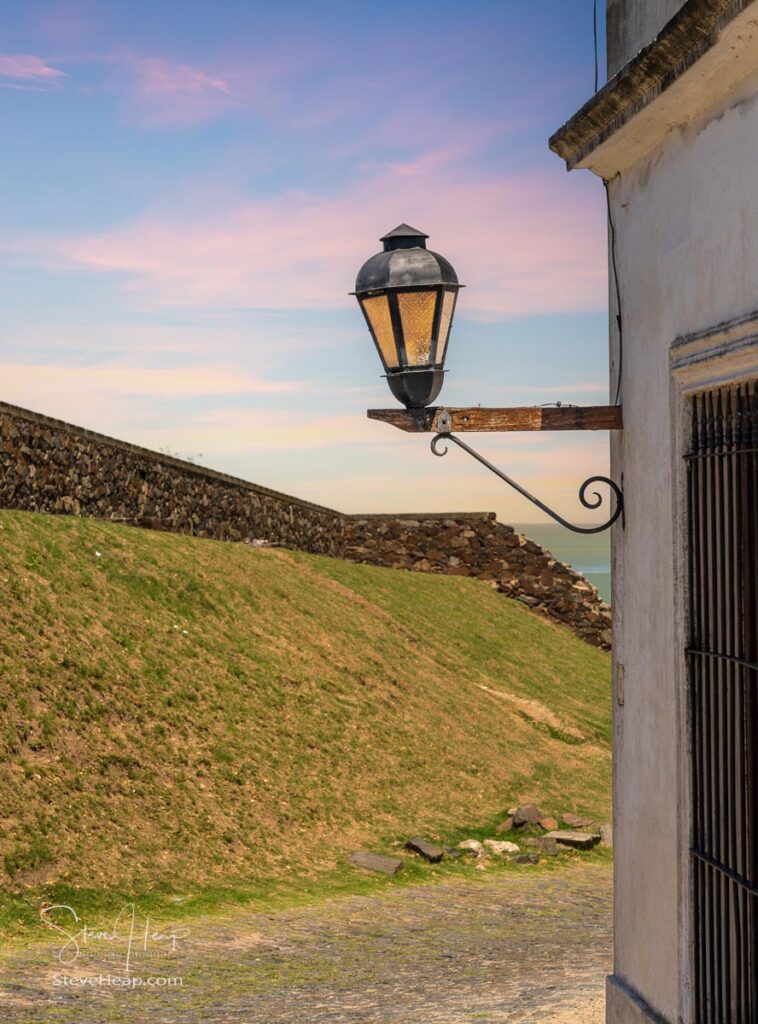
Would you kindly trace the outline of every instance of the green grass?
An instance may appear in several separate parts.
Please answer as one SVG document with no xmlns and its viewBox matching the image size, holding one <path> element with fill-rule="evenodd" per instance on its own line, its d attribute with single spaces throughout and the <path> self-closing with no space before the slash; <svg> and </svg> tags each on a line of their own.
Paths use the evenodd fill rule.
<svg viewBox="0 0 758 1024">
<path fill-rule="evenodd" d="M 0 515 L 0 784 L 4 796 L 0 816 L 0 927 L 21 932 L 32 925 L 41 899 L 56 902 L 66 892 L 84 909 L 104 911 L 132 896 L 149 909 L 186 913 L 241 902 L 269 905 L 341 891 L 368 891 L 387 882 L 344 868 L 345 853 L 360 846 L 389 850 L 404 835 L 422 832 L 449 840 L 491 831 L 509 805 L 531 799 L 555 814 L 568 809 L 605 820 L 610 806 L 609 656 L 477 581 L 379 569 L 306 554 L 206 541 L 85 520 L 3 511 Z M 409 862 L 404 881 L 471 869 L 457 862 L 435 869 Z"/>
<path fill-rule="evenodd" d="M 519 865 L 505 858 L 489 857 L 486 861 L 486 872 L 479 873 L 476 858 L 444 859 L 441 863 L 431 864 L 403 849 L 401 840 L 379 842 L 376 848 L 403 859 L 402 871 L 393 877 L 356 870 L 344 862 L 314 877 L 248 880 L 238 885 L 200 885 L 189 891 L 165 884 L 152 887 L 149 891 L 122 888 L 92 889 L 61 883 L 36 886 L 31 889 L 0 891 L 0 933 L 6 940 L 6 952 L 52 936 L 43 923 L 39 910 L 46 904 L 62 908 L 50 913 L 48 919 L 69 931 L 74 930 L 68 907 L 75 909 L 81 927 L 109 930 L 120 913 L 133 903 L 140 926 L 148 919 L 156 925 L 164 923 L 177 927 L 200 916 L 211 915 L 218 917 L 246 908 L 261 912 L 274 912 L 346 896 L 371 895 L 408 886 L 460 880 L 469 883 L 485 882 L 495 877 L 561 872 L 576 866 L 608 865 L 612 863 L 612 852 L 600 845 L 589 851 L 564 849 L 554 858 L 542 859 L 539 865 Z M 444 845 L 455 844 L 463 838 L 506 838 L 521 845 L 523 852 L 534 852 L 524 845 L 525 834 L 514 831 L 504 834 L 496 832 L 491 824 L 459 828 L 437 837 Z"/>
</svg>

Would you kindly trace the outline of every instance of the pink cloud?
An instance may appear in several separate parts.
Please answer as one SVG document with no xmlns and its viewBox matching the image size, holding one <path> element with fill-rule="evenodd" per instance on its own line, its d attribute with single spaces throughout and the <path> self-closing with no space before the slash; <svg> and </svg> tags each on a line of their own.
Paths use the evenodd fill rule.
<svg viewBox="0 0 758 1024">
<path fill-rule="evenodd" d="M 123 88 L 130 102 L 129 116 L 148 127 L 159 127 L 169 125 L 190 125 L 207 120 L 221 113 L 235 102 L 230 85 L 226 79 L 197 67 L 161 57 L 146 57 L 123 51 L 105 60 L 116 65 L 126 74 L 126 82 Z"/>
<path fill-rule="evenodd" d="M 126 275 L 129 286 L 159 305 L 262 308 L 331 308 L 347 303 L 357 267 L 378 246 L 377 237 L 404 219 L 431 234 L 430 244 L 452 259 L 466 288 L 460 306 L 471 314 L 493 318 L 512 314 L 603 309 L 606 302 L 606 274 L 604 258 L 605 218 L 600 194 L 567 182 L 560 173 L 533 172 L 508 176 L 484 175 L 451 166 L 447 154 L 431 153 L 413 162 L 379 169 L 335 197 L 291 191 L 264 201 L 225 201 L 195 195 L 191 209 L 147 216 L 131 226 L 105 233 L 44 242 L 48 258 L 52 252 L 59 266 L 78 267 Z"/>
<path fill-rule="evenodd" d="M 172 96 L 181 95 L 200 95 L 209 91 L 220 91 L 228 94 L 229 88 L 225 81 L 194 67 L 169 61 L 161 58 L 138 58 L 132 66 L 138 77 L 139 88 L 142 95 L 149 98 L 167 94 Z"/>
<path fill-rule="evenodd" d="M 222 79 L 209 75 L 197 68 L 160 57 L 134 57 L 128 64 L 135 78 L 137 91 L 139 95 L 146 99 L 153 99 L 159 96 L 202 96 L 209 92 L 222 92 L 228 94 L 229 87 Z"/>
<path fill-rule="evenodd" d="M 43 81 L 49 84 L 58 83 L 61 78 L 65 77 L 65 73 L 49 64 L 39 56 L 27 54 L 12 54 L 0 53 L 0 76 L 13 79 L 37 81 Z"/>
<path fill-rule="evenodd" d="M 67 61 L 72 64 L 101 66 L 111 69 L 104 87 L 121 94 L 127 119 L 146 127 L 188 126 L 204 122 L 222 114 L 232 107 L 245 107 L 254 96 L 263 103 L 264 89 L 286 71 L 284 61 L 259 62 L 255 69 L 230 67 L 224 75 L 162 56 L 146 56 L 123 49 L 110 53 L 80 52 L 69 54 Z M 65 73 L 37 55 L 0 53 L 0 85 L 24 90 L 59 84 Z M 37 83 L 33 86 L 12 84 L 20 81 Z"/>
<path fill-rule="evenodd" d="M 13 91 L 26 92 L 48 92 L 47 88 L 43 86 L 33 85 L 24 85 L 16 82 L 0 81 L 0 87 Z"/>
</svg>

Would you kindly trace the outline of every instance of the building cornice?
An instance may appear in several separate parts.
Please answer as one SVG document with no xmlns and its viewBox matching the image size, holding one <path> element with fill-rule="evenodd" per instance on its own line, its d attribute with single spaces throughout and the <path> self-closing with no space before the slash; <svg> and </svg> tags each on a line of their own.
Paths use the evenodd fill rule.
<svg viewBox="0 0 758 1024">
<path fill-rule="evenodd" d="M 718 81 L 728 88 L 729 81 L 758 69 L 754 63 L 735 66 L 733 49 L 746 41 L 741 31 L 729 32 L 730 38 L 722 53 L 713 54 L 727 30 L 746 18 L 749 8 L 753 8 L 748 19 L 753 26 L 758 17 L 756 0 L 687 0 L 653 41 L 626 65 L 548 140 L 550 148 L 566 161 L 567 169 L 585 167 L 607 178 L 618 172 L 625 161 L 621 148 L 612 145 L 615 137 L 624 133 L 630 140 L 639 142 L 649 151 L 681 120 L 683 111 L 674 109 L 677 101 L 672 95 L 683 91 L 675 88 L 695 65 L 703 62 L 702 70 L 706 75 L 723 62 Z M 690 95 L 688 100 L 702 103 L 719 97 L 707 96 L 708 90 L 698 90 L 699 96 Z M 656 107 L 671 106 L 670 110 L 640 118 L 652 105 Z M 623 132 L 632 121 L 642 121 L 640 132 Z M 665 104 L 671 91 L 673 105 Z M 711 61 L 704 59 L 713 53 Z"/>
</svg>

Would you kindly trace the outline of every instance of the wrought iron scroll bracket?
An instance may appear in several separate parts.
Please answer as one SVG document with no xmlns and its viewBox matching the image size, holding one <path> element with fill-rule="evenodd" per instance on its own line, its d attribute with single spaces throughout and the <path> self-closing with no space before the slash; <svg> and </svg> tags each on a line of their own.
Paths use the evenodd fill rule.
<svg viewBox="0 0 758 1024">
<path fill-rule="evenodd" d="M 611 516 L 603 523 L 597 526 L 585 527 L 572 524 L 546 505 L 451 432 L 449 428 L 452 424 L 449 414 L 443 414 L 439 417 L 438 426 L 442 428 L 431 441 L 431 451 L 437 456 L 444 456 L 448 450 L 447 446 L 440 450 L 441 443 L 452 442 L 465 451 L 537 507 L 561 525 L 573 532 L 581 534 L 595 534 L 609 529 L 621 516 L 624 527 L 624 504 L 622 487 L 606 476 L 593 476 L 584 481 L 579 490 L 579 500 L 585 508 L 595 510 L 603 504 L 603 495 L 597 491 L 593 491 L 591 498 L 586 495 L 591 485 L 598 483 L 606 484 L 614 496 L 615 504 Z"/>
</svg>

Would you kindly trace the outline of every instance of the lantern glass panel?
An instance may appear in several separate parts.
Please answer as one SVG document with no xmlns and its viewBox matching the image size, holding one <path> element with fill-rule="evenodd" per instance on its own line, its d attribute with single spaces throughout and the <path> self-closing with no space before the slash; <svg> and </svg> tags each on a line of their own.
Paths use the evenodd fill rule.
<svg viewBox="0 0 758 1024">
<path fill-rule="evenodd" d="M 456 291 L 445 291 L 443 296 L 436 357 L 436 364 L 442 364 L 445 358 L 447 344 L 456 300 Z"/>
<path fill-rule="evenodd" d="M 388 369 L 397 369 L 399 365 L 399 359 L 395 342 L 389 305 L 388 295 L 380 295 L 367 298 L 361 300 L 364 311 L 368 319 L 378 346 Z"/>
<path fill-rule="evenodd" d="M 410 367 L 429 365 L 432 346 L 432 335 L 437 295 L 437 290 L 399 293 L 397 297 L 403 332 L 407 362 Z"/>
</svg>

